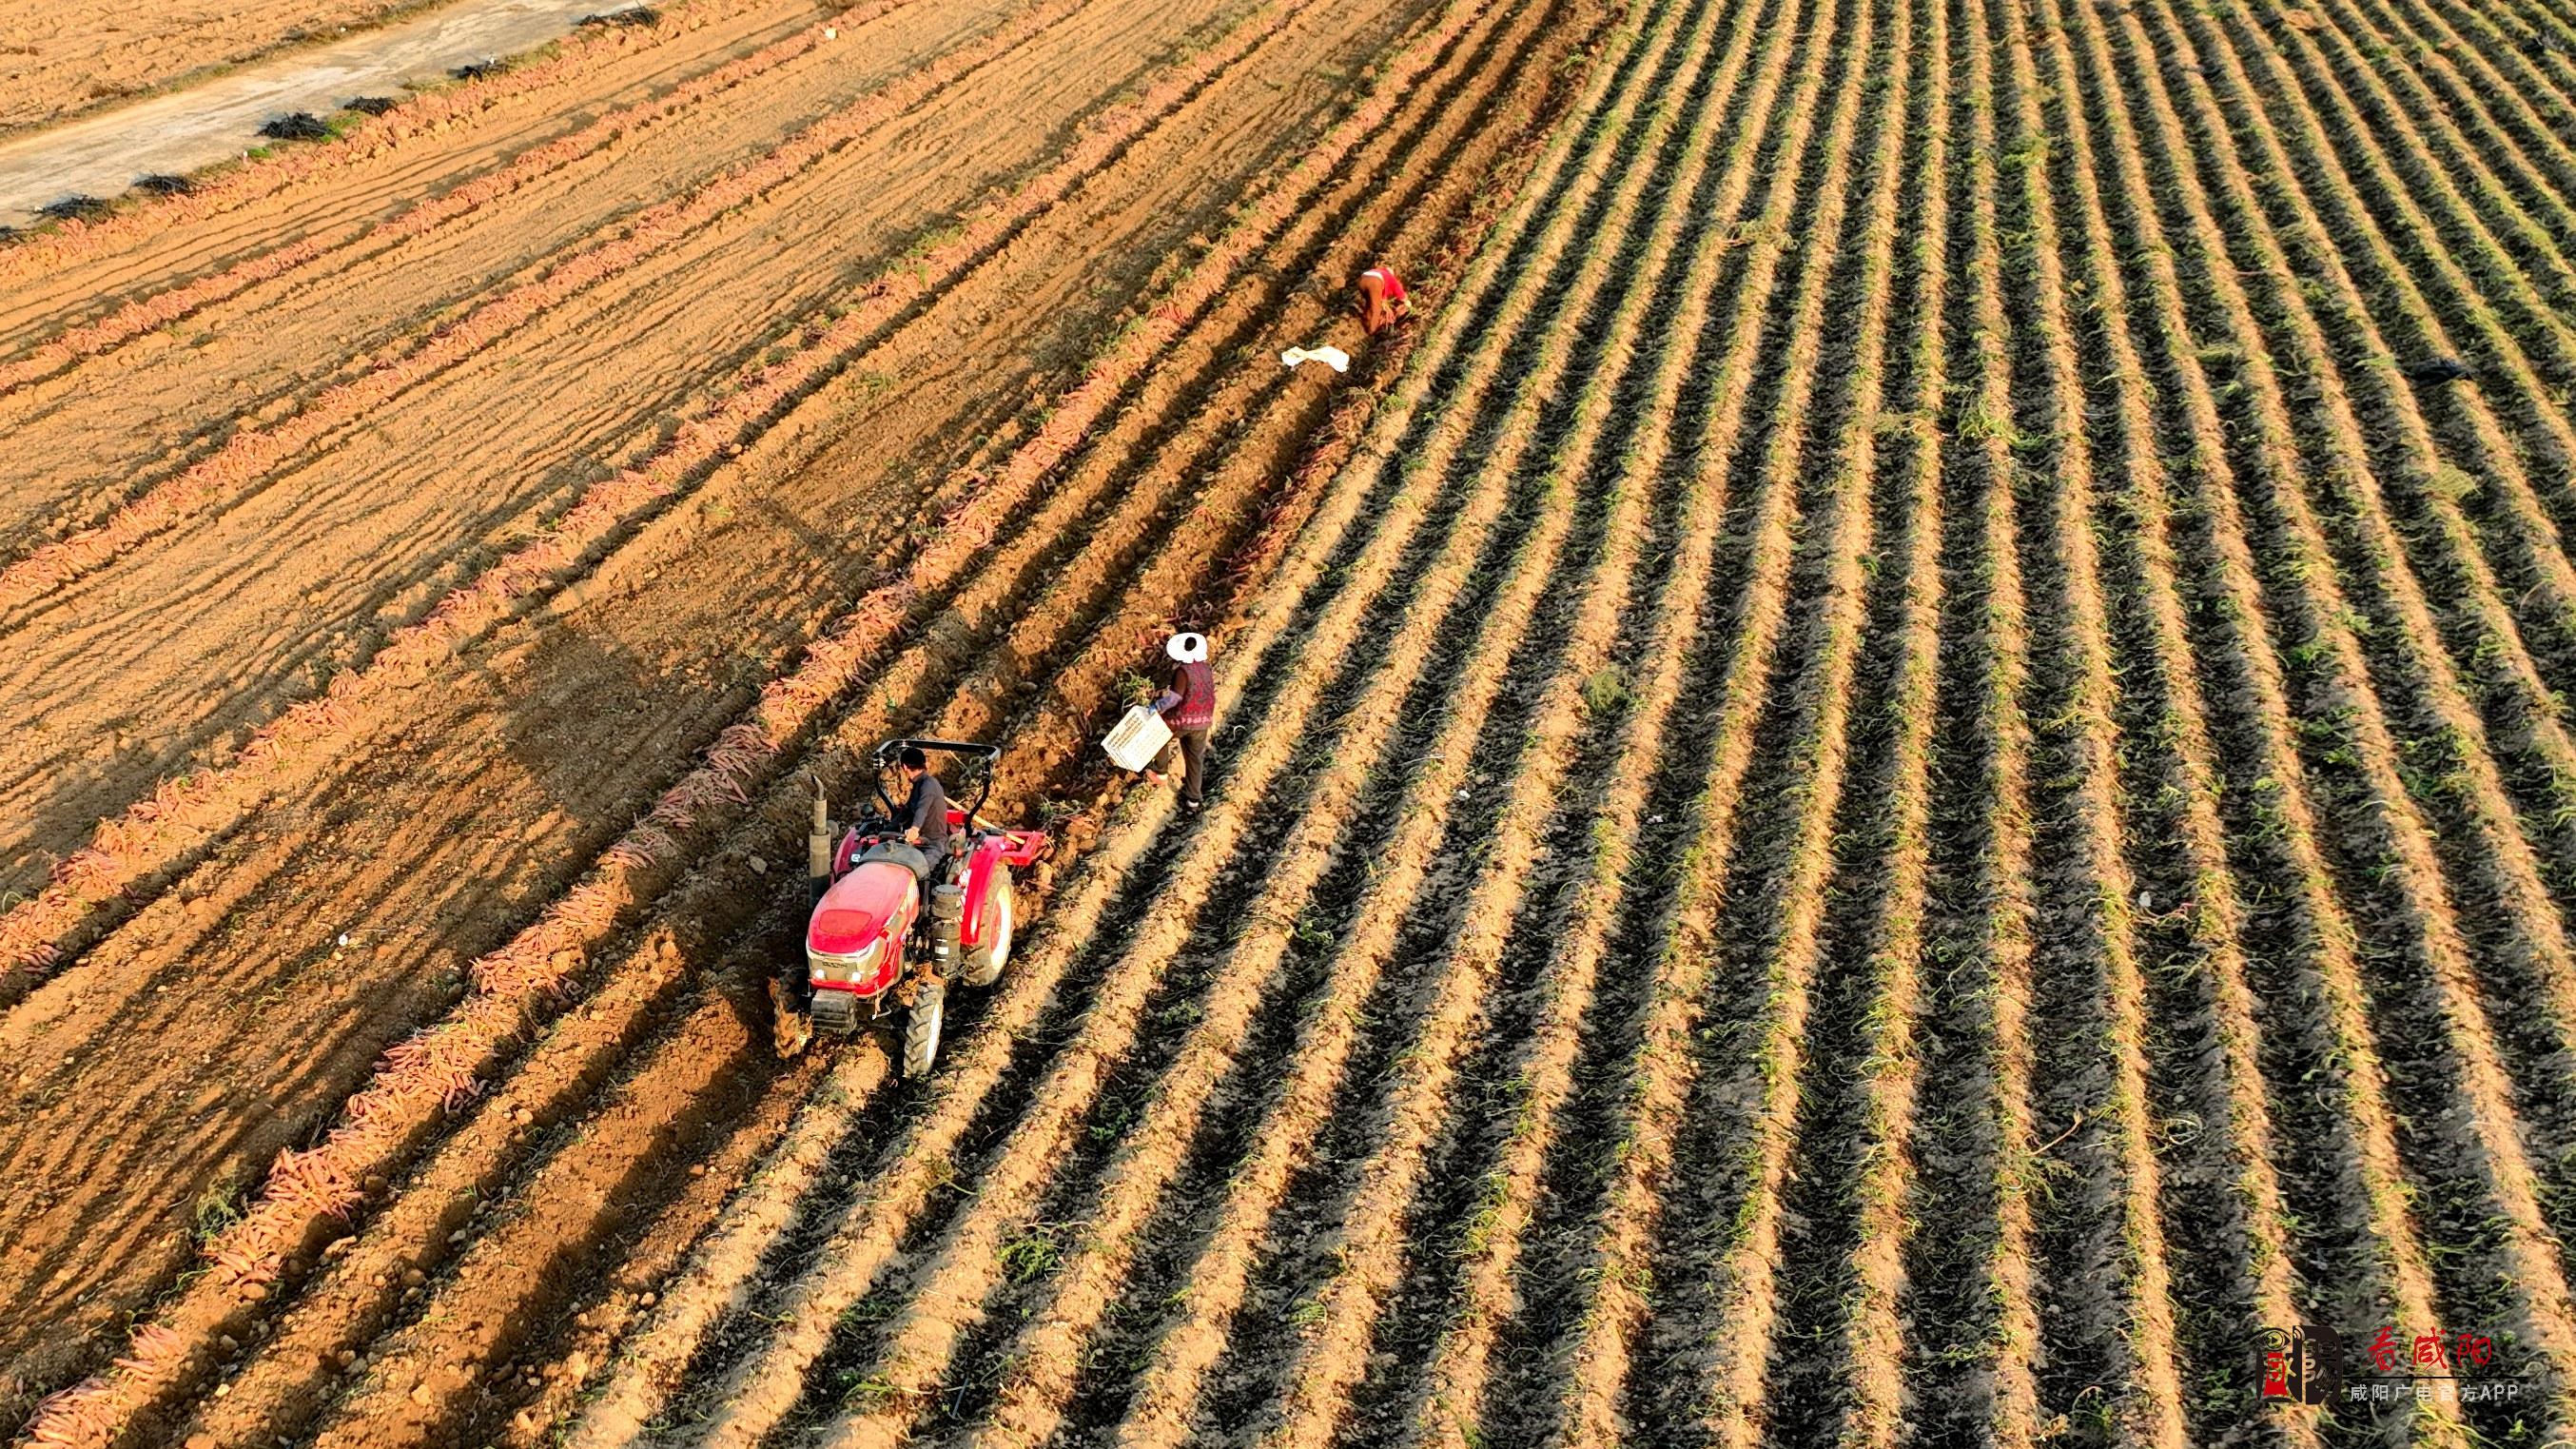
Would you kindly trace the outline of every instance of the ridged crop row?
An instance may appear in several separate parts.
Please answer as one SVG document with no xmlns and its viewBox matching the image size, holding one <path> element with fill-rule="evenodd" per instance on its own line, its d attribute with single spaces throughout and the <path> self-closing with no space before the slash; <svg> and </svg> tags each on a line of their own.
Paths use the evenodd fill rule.
<svg viewBox="0 0 2576 1449">
<path fill-rule="evenodd" d="M 1248 1427 L 1273 1446 L 1336 1442 L 1370 1363 L 1369 1336 L 1405 1249 L 1405 1224 L 1433 1138 L 1444 1129 L 1459 1056 L 1486 1009 L 1503 926 L 1528 882 L 1521 844 L 1561 781 L 1562 756 L 1543 754 L 1573 729 L 1584 683 L 1596 675 L 1649 494 L 1599 462 L 1617 377 L 1632 352 L 1697 181 L 1710 128 L 1739 76 L 1754 27 L 1742 16 L 1716 71 L 1680 69 L 1656 89 L 1683 100 L 1658 107 L 1632 133 L 1614 106 L 1598 140 L 1633 153 L 1596 213 L 1576 193 L 1559 202 L 1560 225 L 1581 215 L 1591 243 L 1558 263 L 1572 278 L 1530 274 L 1586 332 L 1542 349 L 1504 395 L 1509 405 L 1456 403 L 1411 483 L 1450 461 L 1439 446 L 1458 428 L 1500 414 L 1488 447 L 1471 465 L 1497 481 L 1539 470 L 1525 485 L 1541 522 L 1518 546 L 1468 659 L 1450 674 L 1438 732 L 1408 756 L 1422 760 L 1386 810 L 1398 824 L 1391 839 L 1365 847 L 1372 867 L 1355 903 L 1318 899 L 1312 908 L 1335 916 L 1328 978 L 1288 1048 L 1293 1067 L 1250 1130 L 1259 1144 L 1223 1192 L 1209 1239 L 1178 1270 L 1192 1309 L 1161 1330 L 1156 1361 L 1121 1428 L 1127 1443 L 1177 1443 L 1212 1426 L 1204 1375 L 1170 1371 L 1237 1348 L 1237 1323 L 1258 1276 L 1262 1241 L 1279 1239 L 1302 1182 L 1315 1174 L 1314 1144 L 1357 1080 L 1369 1083 L 1373 1148 L 1340 1198 L 1339 1229 L 1314 1247 L 1335 1269 L 1306 1299 L 1298 1341 L 1264 1369 L 1286 1388 Z M 1681 32 L 1678 14 L 1663 19 L 1679 46 L 1650 64 L 1710 67 L 1704 50 L 1719 16 L 1708 6 Z M 1536 706 L 1516 729 L 1495 720 L 1506 684 Z M 1576 618 L 1534 637 L 1529 623 L 1542 602 L 1571 606 Z M 1498 774 L 1512 781 L 1490 820 L 1468 801 Z M 1678 158 L 1662 159 L 1673 128 L 1687 116 L 1692 128 Z M 1354 1064 L 1389 1050 L 1388 1069 L 1353 1079 Z M 1459 857 L 1481 853 L 1473 878 L 1461 878 Z M 1552 227 L 1541 257 L 1564 253 Z M 1544 405 L 1563 395 L 1570 416 Z M 1651 185 L 1660 205 L 1640 212 Z"/>
<path fill-rule="evenodd" d="M 2015 1447 L 2036 1443 L 2040 1425 L 2035 1369 L 2040 1328 L 2033 1295 L 2034 1136 L 2031 1019 L 2032 728 L 2024 702 L 2030 675 L 2030 621 L 2019 554 L 2012 393 L 2000 202 L 2003 185 L 1993 49 L 1985 0 L 1960 0 L 1952 47 L 1965 56 L 1961 155 L 1965 184 L 1960 247 L 1963 366 L 1944 473 L 1964 494 L 1945 551 L 1949 553 L 1938 771 L 1958 782 L 1935 810 L 1930 953 L 1949 967 L 1933 982 L 1924 1013 L 1938 1035 L 1926 1048 L 1924 1096 L 1932 1115 L 1919 1129 L 1926 1166 L 1907 1203 L 1920 1220 L 1908 1256 L 1908 1302 L 1920 1336 L 1901 1372 L 1930 1429 Z"/>
<path fill-rule="evenodd" d="M 1512 1067 L 1518 1107 L 1477 1199 L 1480 1216 L 1461 1250 L 1469 1264 L 1417 1396 L 1408 1442 L 1471 1443 L 1493 1407 L 1490 1386 L 1497 1337 L 1515 1310 L 1513 1285 L 1533 1210 L 1537 1176 L 1558 1143 L 1558 1119 L 1573 1085 L 1570 1074 L 1602 966 L 1601 928 L 1625 865 L 1645 778 L 1634 762 L 1654 758 L 1677 696 L 1678 672 L 1660 665 L 1683 649 L 1707 575 L 1723 498 L 1688 470 L 1675 480 L 1674 438 L 1656 423 L 1673 415 L 1713 308 L 1718 268 L 1726 253 L 1727 219 L 1739 216 L 1795 45 L 1797 11 L 1788 6 L 1747 23 L 1765 38 L 1759 74 L 1741 107 L 1744 123 L 1727 134 L 1724 170 L 1682 263 L 1667 262 L 1680 297 L 1614 488 L 1621 494 L 1676 491 L 1671 513 L 1683 526 L 1647 619 L 1629 630 L 1640 645 L 1629 657 L 1654 661 L 1615 718 L 1594 720 L 1592 728 L 1616 727 L 1621 743 L 1596 828 L 1576 836 L 1592 845 L 1592 858 L 1577 865 L 1594 885 L 1548 927 L 1561 932 L 1565 952 L 1543 970 L 1542 1024 Z M 1707 166 L 1708 129 L 1726 113 L 1713 103 L 1693 122 L 1688 169 L 1694 183 Z M 1521 913 L 1477 912 L 1483 933 L 1531 932 L 1537 925 L 1526 906 Z M 1678 183 L 1666 202 L 1671 209 L 1690 204 L 1696 185 Z M 1737 321 L 1759 312 L 1760 292 L 1747 287 Z M 1585 603 L 1595 628 L 1607 598 Z M 1659 231 L 1656 246 L 1667 253 L 1676 240 Z M 1618 599 L 1630 611 L 1643 601 Z"/>
<path fill-rule="evenodd" d="M 2187 438 L 2181 505 L 2200 521 L 2185 530 L 2174 564 L 2149 556 L 2148 569 L 2172 568 L 2212 601 L 2213 722 L 2255 783 L 2228 796 L 2242 854 L 2254 878 L 2239 899 L 2277 892 L 2275 904 L 2234 927 L 2280 943 L 2281 958 L 2260 973 L 2275 999 L 2302 998 L 2314 1003 L 2297 1021 L 2274 1021 L 2262 1035 L 2274 1059 L 2338 1062 L 2329 1102 L 2309 1111 L 2296 1096 L 2281 1100 L 2282 1115 L 2335 1143 L 2332 1166 L 2285 1165 L 2293 1211 L 2342 1240 L 2330 1249 L 2312 1240 L 2305 1253 L 2351 1265 L 2376 1284 L 2402 1322 L 2436 1322 L 2433 1285 L 2425 1248 L 2408 1206 L 2403 1160 L 2384 1067 L 2374 1038 L 2360 947 L 2350 911 L 2338 895 L 2320 803 L 2299 750 L 2300 729 L 2280 656 L 2282 637 L 2267 615 L 2214 393 L 2184 314 L 2185 285 L 2168 258 L 2150 271 L 2162 360 Z M 2202 247 L 2222 235 L 2201 178 L 2175 159 L 2189 156 L 2186 126 L 2154 67 L 2132 68 L 2122 81 L 2145 86 L 2155 145 L 2148 154 L 2169 177 Z M 2243 168 L 2203 85 L 2189 95 L 2205 133 L 2215 135 L 2211 166 L 2242 234 L 2266 231 Z M 2203 914 L 2229 904 L 2214 881 L 2201 898 Z M 2434 1442 L 2457 1442 L 2442 1425 L 2450 1415 L 2437 1414 Z M 2144 489 L 2147 518 L 2163 503 Z M 2223 914 L 2203 929 L 2229 929 Z M 2145 32 L 2132 25 L 2133 51 Z M 2267 928 L 2261 915 L 2283 917 Z"/>
<path fill-rule="evenodd" d="M 2532 887 L 2529 850 L 2496 793 L 2491 759 L 2458 723 L 2467 709 L 2454 684 L 2424 703 L 2442 731 L 2444 757 L 2460 761 L 2465 779 L 2421 805 L 2409 793 L 2425 751 L 2404 749 L 2370 670 L 2350 621 L 2359 618 L 2336 584 L 2332 558 L 2306 494 L 2293 426 L 2268 359 L 2257 352 L 2243 364 L 2256 408 L 2253 456 L 2244 461 L 2261 481 L 2251 513 L 2258 541 L 2267 526 L 2287 532 L 2254 552 L 2306 561 L 2275 606 L 2290 618 L 2291 637 L 2317 636 L 2315 646 L 2291 652 L 2293 675 L 2312 692 L 2308 713 L 2331 721 L 2346 745 L 2320 761 L 2337 771 L 2358 769 L 2361 801 L 2380 880 L 2392 889 L 2410 933 L 2403 959 L 2377 963 L 2376 992 L 2413 997 L 2444 1026 L 2439 1064 L 2419 1058 L 2406 1076 L 2421 1084 L 2428 1069 L 2480 1104 L 2470 1143 L 2415 1143 L 2420 1173 L 2432 1168 L 2454 1184 L 2464 1176 L 2492 1201 L 2501 1231 L 2479 1247 L 2511 1267 L 2513 1328 L 2533 1349 L 2562 1362 L 2568 1322 L 2563 1266 L 2545 1238 L 2535 1167 L 2514 1124 L 2516 1090 L 2478 964 L 2502 956 L 2545 968 L 2547 947 L 2563 928 L 2555 908 Z M 2240 347 L 2258 337 L 2249 303 L 2231 276 L 2213 270 L 2201 295 L 2219 300 Z M 2459 853 L 2458 883 L 2447 877 L 2431 812 L 2457 808 L 2475 841 Z M 2244 82 L 2236 53 L 2214 44 L 2201 51 L 2234 86 Z M 2266 117 L 2249 134 L 2288 173 Z M 2462 915 L 2461 897 L 2494 904 L 2474 926 Z M 2416 979 L 2402 989 L 2386 974 L 2394 969 Z M 2491 932 L 2505 937 L 2497 946 L 2484 945 Z M 2542 1024 L 2565 1021 L 2550 1011 Z"/>
<path fill-rule="evenodd" d="M 1804 771 L 1797 847 L 1765 969 L 1797 968 L 1811 954 L 1808 1040 L 1789 1050 L 1767 1043 L 1780 1067 L 1797 1058 L 1803 1071 L 1762 1082 L 1768 1141 L 1744 1156 L 1776 1173 L 1777 1205 L 1747 1208 L 1746 1227 L 1771 1237 L 1772 1250 L 1734 1281 L 1771 1295 L 1769 1345 L 1742 1344 L 1729 1366 L 1733 1400 L 1714 1437 L 1871 1445 L 1892 1443 L 1903 1420 L 1900 1318 L 1917 1093 L 1925 913 L 1929 880 L 1931 762 L 1941 601 L 1942 481 L 1934 421 L 1945 404 L 1950 92 L 1947 18 L 1941 3 L 1912 6 L 1903 28 L 1921 23 L 1925 73 L 1882 126 L 1905 128 L 1905 160 L 1884 162 L 1863 268 L 1844 285 L 1862 288 L 1864 327 L 1847 370 L 1853 386 L 1834 446 L 1837 474 L 1870 474 L 1875 488 L 1844 487 L 1836 509 L 1879 518 L 1837 517 L 1828 551 L 1810 564 L 1828 591 L 1814 637 L 1825 651 L 1858 648 L 1851 702 L 1838 708 L 1811 702 L 1792 767 Z M 1891 205 L 1914 222 L 1889 258 L 1880 253 Z M 1881 564 L 1872 582 L 1861 567 L 1873 557 Z"/>
<path fill-rule="evenodd" d="M 1652 980 L 1633 1042 L 1621 1063 L 1609 1176 L 1590 1239 L 1578 1320 L 1565 1352 L 1552 1441 L 1578 1446 L 1615 1442 L 1630 1392 L 1645 1394 L 1672 1423 L 1726 1412 L 1718 1369 L 1688 1363 L 1689 1382 L 1639 1373 L 1640 1361 L 1655 1357 L 1649 1321 L 1652 1260 L 1676 1170 L 1703 1055 L 1696 1044 L 1715 976 L 1722 876 L 1730 860 L 1753 761 L 1755 729 L 1772 695 L 1779 644 L 1786 630 L 1806 437 L 1799 418 L 1817 383 L 1825 302 L 1840 249 L 1860 114 L 1878 99 L 1861 84 L 1876 51 L 1877 8 L 1860 5 L 1848 32 L 1836 37 L 1840 74 L 1813 60 L 1779 154 L 1787 159 L 1763 216 L 1767 248 L 1754 265 L 1776 268 L 1795 235 L 1801 242 L 1796 284 L 1767 326 L 1780 349 L 1779 424 L 1752 455 L 1753 489 L 1733 636 L 1718 651 L 1724 662 L 1705 707 L 1716 717 L 1705 756 L 1669 757 L 1659 765 L 1696 782 L 1680 808 L 1686 820 L 1673 863 L 1626 904 L 1646 916 L 1643 963 Z M 1729 390 L 1713 418 L 1729 446 L 1702 448 L 1701 467 L 1733 467 L 1746 392 Z M 1829 96 L 1823 133 L 1807 155 L 1819 87 Z"/>
</svg>

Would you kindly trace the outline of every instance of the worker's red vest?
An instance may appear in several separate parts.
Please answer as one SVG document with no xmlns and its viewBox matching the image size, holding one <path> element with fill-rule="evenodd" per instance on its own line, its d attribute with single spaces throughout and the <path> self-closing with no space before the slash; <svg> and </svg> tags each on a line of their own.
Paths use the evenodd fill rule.
<svg viewBox="0 0 2576 1449">
<path fill-rule="evenodd" d="M 1179 663 L 1172 687 L 1182 697 L 1169 713 L 1166 723 L 1176 732 L 1210 728 L 1213 722 L 1214 692 L 1212 669 L 1205 661 Z"/>
</svg>

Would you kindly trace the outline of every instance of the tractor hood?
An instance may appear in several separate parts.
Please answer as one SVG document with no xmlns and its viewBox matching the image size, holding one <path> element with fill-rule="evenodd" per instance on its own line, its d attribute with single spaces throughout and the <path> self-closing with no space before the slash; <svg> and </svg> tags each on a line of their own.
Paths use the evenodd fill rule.
<svg viewBox="0 0 2576 1449">
<path fill-rule="evenodd" d="M 835 956 L 855 955 L 887 935 L 890 927 L 908 926 L 918 899 L 918 884 L 910 869 L 890 861 L 868 861 L 857 866 L 830 887 L 816 907 L 809 926 L 807 946 L 810 952 Z"/>
</svg>

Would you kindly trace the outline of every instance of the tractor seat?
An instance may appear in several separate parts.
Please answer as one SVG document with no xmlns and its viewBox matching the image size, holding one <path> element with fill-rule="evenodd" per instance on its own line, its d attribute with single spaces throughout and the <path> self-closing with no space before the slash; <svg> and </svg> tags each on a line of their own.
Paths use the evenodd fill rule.
<svg viewBox="0 0 2576 1449">
<path fill-rule="evenodd" d="M 890 861 L 902 865 L 912 872 L 926 892 L 932 885 L 932 862 L 925 851 L 896 839 L 877 842 L 862 852 L 854 863 L 878 860 Z"/>
</svg>

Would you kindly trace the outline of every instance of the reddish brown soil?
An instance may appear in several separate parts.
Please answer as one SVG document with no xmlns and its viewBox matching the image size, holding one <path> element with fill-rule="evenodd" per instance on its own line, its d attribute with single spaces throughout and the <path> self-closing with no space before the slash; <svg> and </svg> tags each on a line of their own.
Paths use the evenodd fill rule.
<svg viewBox="0 0 2576 1449">
<path fill-rule="evenodd" d="M 2338 0 L 2299 11 L 2053 0 L 880 0 L 839 13 L 704 0 L 650 31 L 606 37 L 173 203 L 0 251 L 0 623 L 15 646 L 0 669 L 0 970 L 0 1411 L 48 1444 L 1612 1445 L 2538 1443 L 2576 1426 L 2576 948 L 2576 759 L 2556 700 L 2576 679 L 2567 257 L 2576 252 L 2576 37 L 2541 6 Z M 1056 826 L 1011 974 L 959 1002 L 938 1072 L 906 1084 L 876 1036 L 774 1060 L 761 979 L 796 950 L 806 792 L 857 793 L 864 750 L 897 730 L 1003 741 L 995 813 Z M 2292 1322 L 2490 1337 L 2522 1396 L 2378 1418 L 2258 1405 L 2251 1337 Z M 1091 749 L 1178 617 L 1214 624 L 1222 726 L 1206 812 L 1112 776 Z M 1340 287 L 1389 258 L 1415 282 L 1415 321 L 1364 340 Z M 1349 376 L 1275 367 L 1282 346 L 1350 347 Z"/>
</svg>

